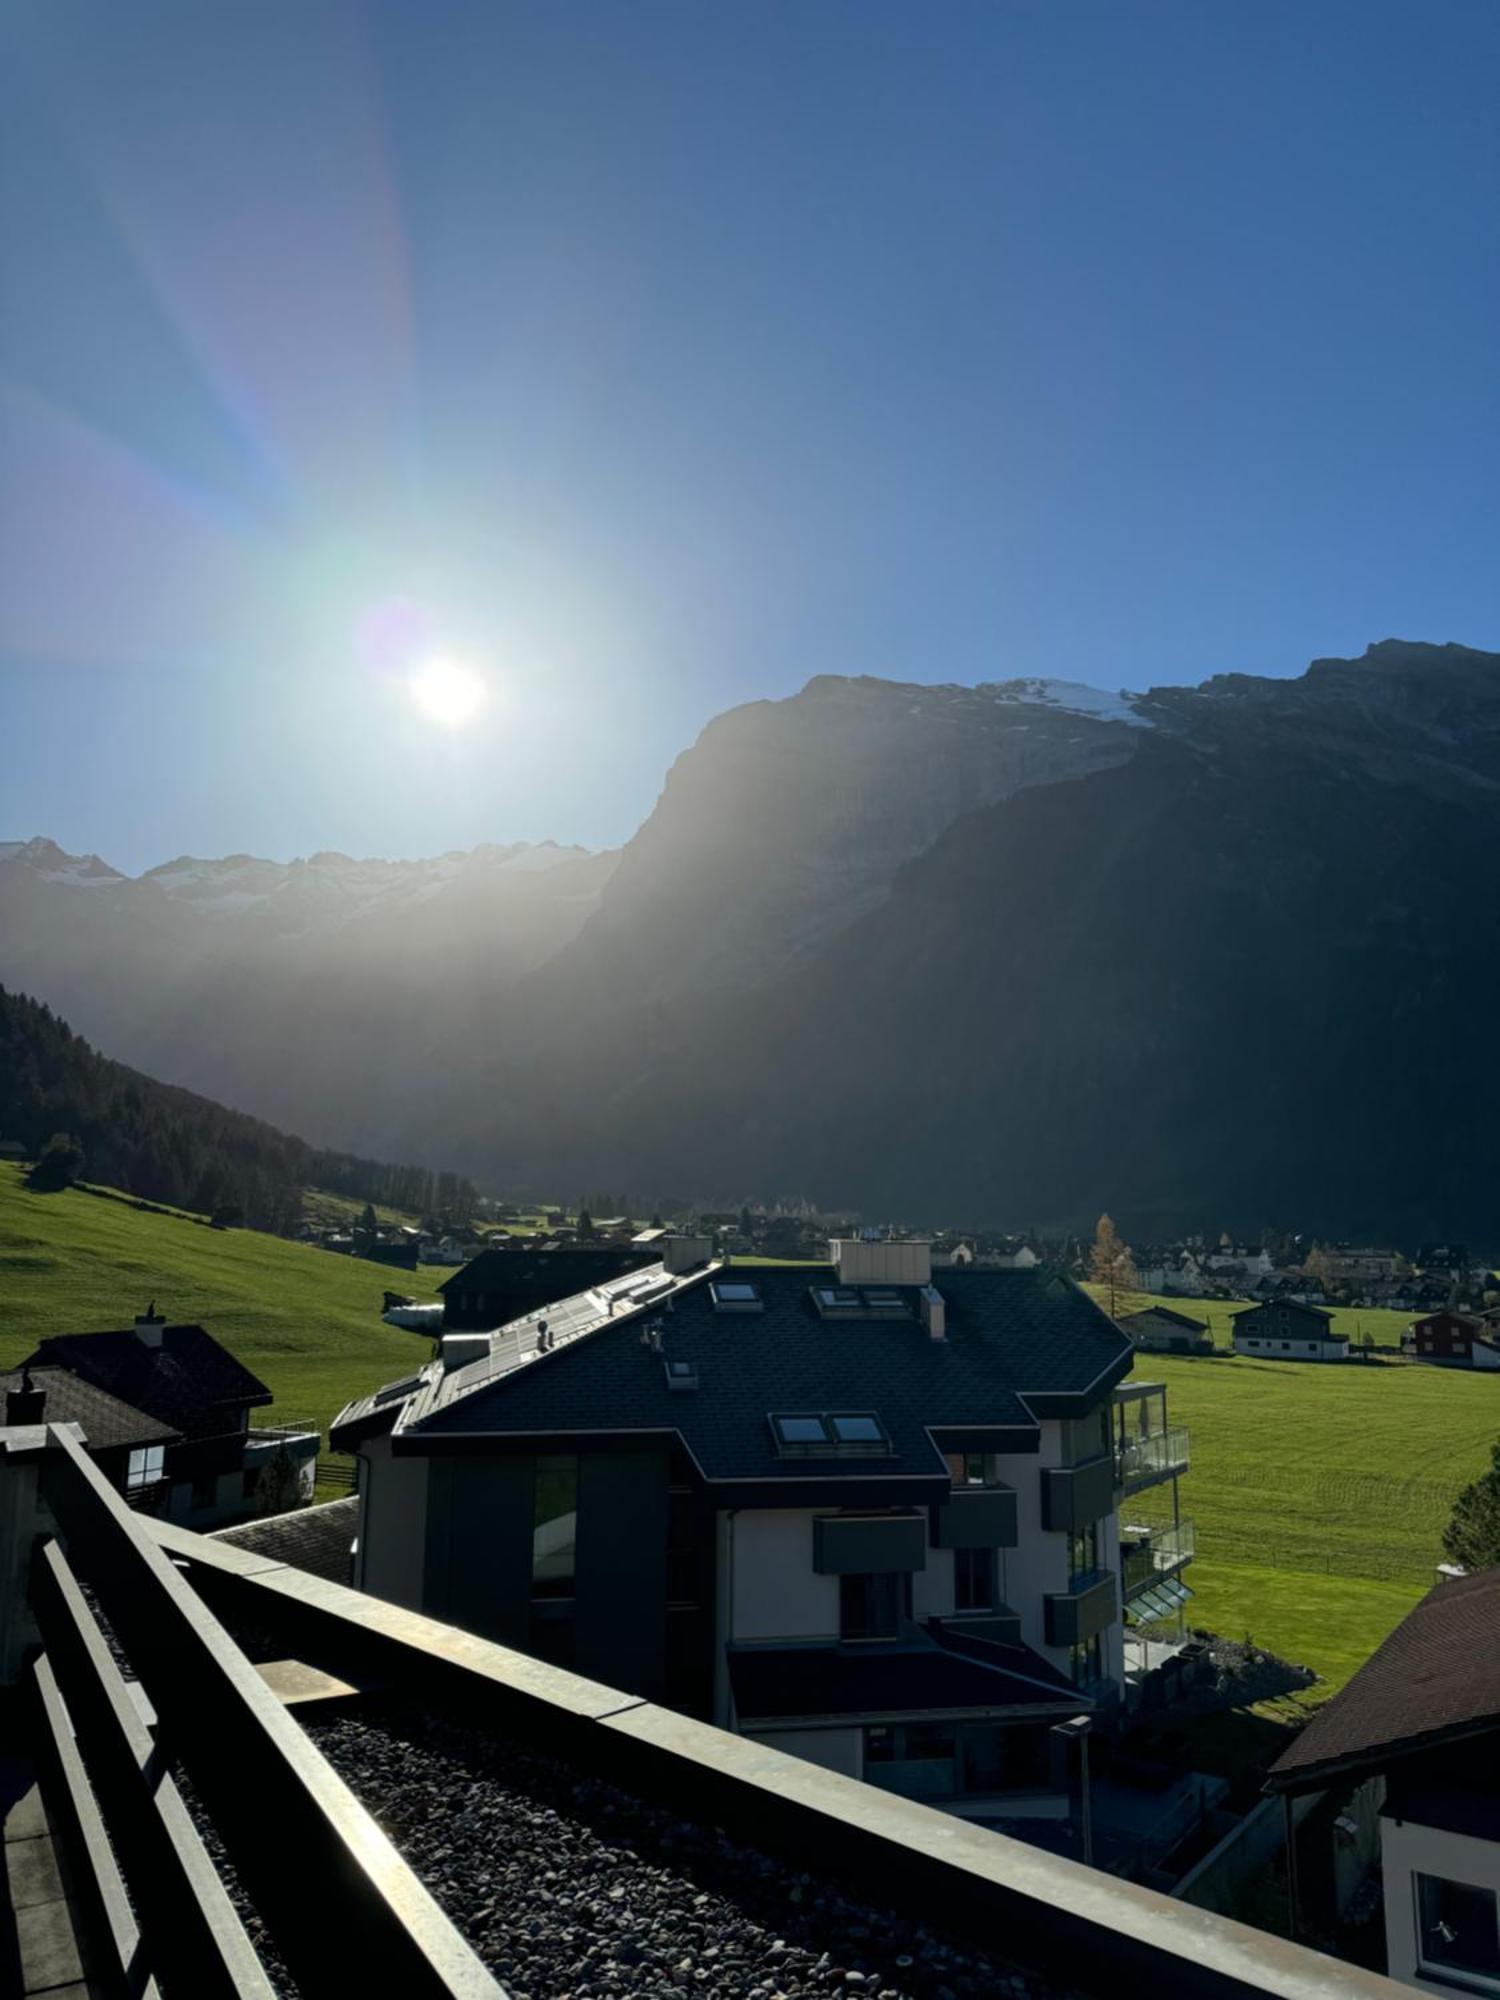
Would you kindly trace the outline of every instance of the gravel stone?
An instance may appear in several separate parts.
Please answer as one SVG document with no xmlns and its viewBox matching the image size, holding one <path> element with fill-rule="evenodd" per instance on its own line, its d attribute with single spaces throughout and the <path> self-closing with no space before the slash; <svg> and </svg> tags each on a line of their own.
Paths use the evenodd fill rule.
<svg viewBox="0 0 1500 2000">
<path fill-rule="evenodd" d="M 695 1826 L 545 1757 L 520 1751 L 484 1733 L 392 1703 L 307 1720 L 310 1738 L 376 1817 L 418 1876 L 514 2000 L 791 2000 L 836 1992 L 886 2000 L 943 2000 L 960 1992 L 1012 2000 L 1066 2000 L 1065 1994 L 984 1955 L 940 1944 L 925 1930 L 706 1827 Z"/>
</svg>

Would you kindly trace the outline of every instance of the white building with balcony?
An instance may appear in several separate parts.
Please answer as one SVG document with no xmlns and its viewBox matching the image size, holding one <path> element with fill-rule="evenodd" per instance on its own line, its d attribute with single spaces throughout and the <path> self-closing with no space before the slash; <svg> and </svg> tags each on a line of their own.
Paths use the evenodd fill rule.
<svg viewBox="0 0 1500 2000">
<path fill-rule="evenodd" d="M 1058 1720 L 1117 1705 L 1127 1679 L 1123 1585 L 1140 1599 L 1143 1560 L 1154 1592 L 1182 1593 L 1183 1536 L 1122 1550 L 1119 1499 L 1172 1480 L 1186 1464 L 1185 1439 L 1165 1426 L 1163 1390 L 1116 1403 L 1133 1346 L 1079 1286 L 1047 1270 L 932 1270 L 925 1243 L 836 1242 L 822 1267 L 650 1266 L 491 1334 L 450 1338 L 440 1362 L 341 1413 L 332 1440 L 361 1457 L 358 1585 L 880 1785 L 979 1813 L 1061 1812 L 1049 1731 Z"/>
</svg>

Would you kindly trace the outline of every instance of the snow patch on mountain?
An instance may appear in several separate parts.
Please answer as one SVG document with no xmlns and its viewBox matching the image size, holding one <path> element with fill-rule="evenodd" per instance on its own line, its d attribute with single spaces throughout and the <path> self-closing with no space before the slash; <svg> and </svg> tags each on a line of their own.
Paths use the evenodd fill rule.
<svg viewBox="0 0 1500 2000">
<path fill-rule="evenodd" d="M 1139 711 L 1140 695 L 1123 690 L 1113 694 L 1081 683 L 1045 678 L 1018 678 L 1002 682 L 982 684 L 980 691 L 1000 702 L 1043 706 L 1062 712 L 1144 728 L 1153 727 L 1151 719 Z"/>
</svg>

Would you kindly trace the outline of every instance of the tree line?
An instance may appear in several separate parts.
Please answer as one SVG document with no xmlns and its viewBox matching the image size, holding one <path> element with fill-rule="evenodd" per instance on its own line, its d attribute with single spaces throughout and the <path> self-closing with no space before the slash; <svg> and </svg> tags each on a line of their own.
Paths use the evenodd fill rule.
<svg viewBox="0 0 1500 2000">
<path fill-rule="evenodd" d="M 281 1234 L 294 1234 L 302 1220 L 304 1189 L 309 1187 L 422 1215 L 444 1214 L 459 1222 L 473 1213 L 477 1192 L 465 1178 L 415 1165 L 394 1165 L 315 1147 L 260 1121 L 175 1086 L 166 1085 L 101 1055 L 42 1004 L 0 987 L 0 1140 L 17 1141 L 37 1164 L 32 1181 L 43 1189 L 85 1177 L 143 1198 Z"/>
</svg>

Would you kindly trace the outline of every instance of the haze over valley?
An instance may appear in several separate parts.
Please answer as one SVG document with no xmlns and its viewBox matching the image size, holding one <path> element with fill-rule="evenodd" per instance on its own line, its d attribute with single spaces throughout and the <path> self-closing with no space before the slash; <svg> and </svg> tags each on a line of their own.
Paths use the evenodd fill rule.
<svg viewBox="0 0 1500 2000">
<path fill-rule="evenodd" d="M 0 846 L 0 980 L 48 1002 L 108 1054 L 330 1147 L 459 1168 L 502 1190 L 617 1184 L 651 1197 L 796 1198 L 906 1216 L 1081 1227 L 1108 1204 L 1134 1229 L 1303 1218 L 1318 1232 L 1378 1229 L 1414 1236 L 1483 1226 L 1485 1134 L 1499 1107 L 1474 994 L 1488 984 L 1500 798 L 1500 657 L 1459 646 L 1388 641 L 1285 681 L 1233 675 L 1127 697 L 1045 680 L 939 687 L 825 675 L 792 698 L 731 709 L 675 762 L 649 819 L 618 853 L 516 843 L 418 861 L 175 859 L 134 879 L 36 838 Z M 1397 1168 L 1433 1129 L 1445 1136 L 1418 1189 Z"/>
</svg>

